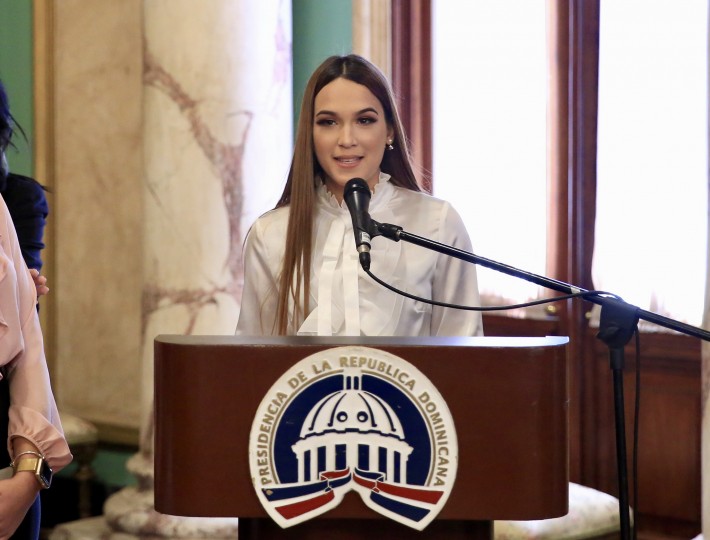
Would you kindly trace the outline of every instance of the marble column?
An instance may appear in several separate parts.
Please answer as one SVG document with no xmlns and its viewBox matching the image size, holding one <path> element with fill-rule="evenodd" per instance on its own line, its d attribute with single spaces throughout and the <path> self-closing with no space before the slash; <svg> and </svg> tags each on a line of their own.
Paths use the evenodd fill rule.
<svg viewBox="0 0 710 540">
<path fill-rule="evenodd" d="M 353 52 L 367 58 L 380 68 L 391 80 L 392 70 L 392 55 L 391 34 L 392 30 L 391 13 L 391 0 L 352 0 L 353 28 Z"/>
<path fill-rule="evenodd" d="M 106 501 L 103 525 L 93 538 L 112 538 L 109 528 L 121 537 L 234 538 L 237 532 L 237 519 L 182 518 L 158 514 L 153 508 L 153 339 L 160 334 L 233 334 L 237 319 L 242 280 L 242 248 L 245 231 L 254 219 L 276 203 L 286 178 L 292 146 L 291 29 L 290 0 L 259 2 L 224 0 L 144 0 L 143 5 L 143 141 L 144 164 L 143 191 L 143 284 L 141 314 L 142 386 L 141 449 L 127 465 L 139 484 L 121 491 Z"/>
<path fill-rule="evenodd" d="M 241 255 L 244 232 L 255 216 L 274 205 L 285 177 L 291 145 L 290 7 L 287 2 L 240 2 L 212 0 L 197 5 L 191 0 L 152 0 L 144 3 L 144 105 L 145 205 L 143 321 L 143 406 L 146 416 L 142 425 L 141 450 L 128 465 L 140 480 L 137 490 L 128 489 L 106 502 L 106 518 L 111 525 L 126 532 L 172 536 L 235 537 L 236 520 L 167 518 L 140 504 L 140 494 L 152 493 L 153 449 L 152 362 L 153 340 L 157 334 L 233 334 L 238 314 L 242 269 Z"/>
</svg>

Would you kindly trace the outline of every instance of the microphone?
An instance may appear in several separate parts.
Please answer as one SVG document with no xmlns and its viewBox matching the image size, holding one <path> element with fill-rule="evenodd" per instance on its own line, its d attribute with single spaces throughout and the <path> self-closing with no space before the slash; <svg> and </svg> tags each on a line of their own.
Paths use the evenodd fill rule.
<svg viewBox="0 0 710 540">
<path fill-rule="evenodd" d="M 358 178 L 353 178 L 346 183 L 343 196 L 345 202 L 351 215 L 356 247 L 359 254 L 360 263 L 364 270 L 369 270 L 370 264 L 370 249 L 371 233 L 374 231 L 373 237 L 378 234 L 377 230 L 373 225 L 374 221 L 370 217 L 368 211 L 371 194 L 370 190 L 365 180 Z"/>
</svg>

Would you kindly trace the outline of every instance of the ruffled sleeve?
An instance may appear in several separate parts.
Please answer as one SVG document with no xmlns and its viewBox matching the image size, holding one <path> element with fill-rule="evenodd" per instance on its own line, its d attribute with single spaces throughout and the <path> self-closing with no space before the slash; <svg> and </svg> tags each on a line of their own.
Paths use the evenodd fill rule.
<svg viewBox="0 0 710 540">
<path fill-rule="evenodd" d="M 56 472 L 70 462 L 72 457 L 64 436 L 51 387 L 45 356 L 41 329 L 36 308 L 36 288 L 22 257 L 14 228 L 4 201 L 0 197 L 0 257 L 3 262 L 3 274 L 0 278 L 0 358 L 0 365 L 7 366 L 7 375 L 10 385 L 11 404 L 9 414 L 8 449 L 12 455 L 12 438 L 24 437 L 33 443 L 45 456 L 50 465 Z"/>
</svg>

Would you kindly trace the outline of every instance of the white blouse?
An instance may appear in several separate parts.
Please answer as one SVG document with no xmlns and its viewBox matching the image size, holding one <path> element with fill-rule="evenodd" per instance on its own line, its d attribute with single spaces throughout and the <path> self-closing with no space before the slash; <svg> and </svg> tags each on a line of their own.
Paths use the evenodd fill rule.
<svg viewBox="0 0 710 540">
<path fill-rule="evenodd" d="M 349 210 L 322 186 L 318 190 L 314 231 L 310 306 L 312 310 L 298 329 L 289 318 L 288 334 L 330 336 L 473 336 L 482 334 L 481 313 L 438 307 L 401 296 L 374 282 L 360 267 Z M 474 306 L 480 305 L 475 265 L 402 241 L 398 242 L 379 236 L 372 239 L 370 271 L 386 283 L 414 295 L 443 302 Z M 245 266 L 242 302 L 236 335 L 275 335 L 276 329 L 277 286 L 283 260 L 289 208 L 282 207 L 262 215 L 253 225 L 247 237 L 244 256 Z M 406 232 L 471 252 L 471 242 L 461 218 L 449 203 L 424 194 L 395 186 L 389 182 L 389 175 L 382 174 L 370 201 L 369 212 L 373 220 L 401 226 Z M 295 313 L 292 305 L 288 313 Z"/>
</svg>

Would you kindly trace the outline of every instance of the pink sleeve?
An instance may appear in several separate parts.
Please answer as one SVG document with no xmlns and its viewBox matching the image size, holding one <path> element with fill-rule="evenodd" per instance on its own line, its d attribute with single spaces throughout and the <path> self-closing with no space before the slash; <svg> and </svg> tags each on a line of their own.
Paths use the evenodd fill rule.
<svg viewBox="0 0 710 540">
<path fill-rule="evenodd" d="M 10 384 L 11 404 L 9 412 L 9 427 L 8 448 L 12 456 L 11 440 L 15 437 L 24 437 L 33 443 L 44 454 L 53 470 L 57 471 L 70 462 L 72 457 L 63 433 L 51 387 L 44 351 L 42 334 L 36 309 L 36 288 L 21 255 L 16 233 L 5 204 L 0 196 L 0 366 L 5 365 Z"/>
</svg>

